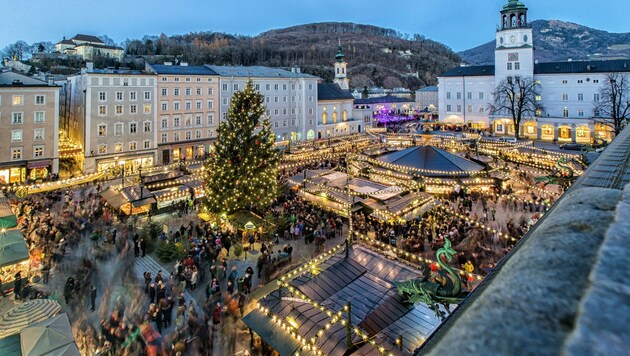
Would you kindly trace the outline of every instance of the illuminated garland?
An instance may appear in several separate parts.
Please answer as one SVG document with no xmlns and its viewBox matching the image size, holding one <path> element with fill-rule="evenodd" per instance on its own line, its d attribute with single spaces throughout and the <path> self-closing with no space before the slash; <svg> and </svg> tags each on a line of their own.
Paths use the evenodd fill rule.
<svg viewBox="0 0 630 356">
<path fill-rule="evenodd" d="M 479 227 L 483 230 L 489 231 L 494 233 L 501 238 L 514 242 L 519 240 L 515 238 L 501 232 L 484 224 L 474 220 L 465 215 L 458 213 L 448 205 L 441 204 L 436 206 L 450 214 L 466 221 L 470 223 L 475 227 Z"/>
</svg>

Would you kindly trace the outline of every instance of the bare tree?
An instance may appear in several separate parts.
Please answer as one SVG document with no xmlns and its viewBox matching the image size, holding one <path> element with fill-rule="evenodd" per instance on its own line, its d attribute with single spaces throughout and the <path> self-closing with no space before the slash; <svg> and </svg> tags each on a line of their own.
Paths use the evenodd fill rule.
<svg viewBox="0 0 630 356">
<path fill-rule="evenodd" d="M 493 96 L 494 100 L 490 107 L 490 114 L 495 116 L 500 115 L 507 116 L 512 119 L 515 129 L 515 137 L 519 139 L 519 131 L 521 123 L 524 118 L 530 118 L 543 112 L 543 106 L 535 98 L 540 95 L 540 85 L 532 77 L 514 78 L 510 78 L 502 80 L 495 89 Z"/>
<path fill-rule="evenodd" d="M 611 73 L 607 75 L 599 91 L 599 99 L 594 102 L 594 114 L 595 122 L 603 124 L 612 129 L 617 136 L 627 124 L 630 119 L 630 78 L 627 74 Z"/>
</svg>

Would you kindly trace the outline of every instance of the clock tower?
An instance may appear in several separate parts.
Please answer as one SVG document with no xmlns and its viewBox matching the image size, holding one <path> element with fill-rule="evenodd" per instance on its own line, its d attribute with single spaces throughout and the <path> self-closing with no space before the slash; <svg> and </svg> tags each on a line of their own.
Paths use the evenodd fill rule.
<svg viewBox="0 0 630 356">
<path fill-rule="evenodd" d="M 534 72 L 533 41 L 532 30 L 530 25 L 527 20 L 527 9 L 521 1 L 515 0 L 508 0 L 508 4 L 504 5 L 500 13 L 501 19 L 501 23 L 497 30 L 496 37 L 495 60 L 495 86 L 501 81 L 511 76 L 513 81 L 515 77 L 532 77 Z"/>
<path fill-rule="evenodd" d="M 342 48 L 340 41 L 339 40 L 339 44 L 335 59 L 334 69 L 335 73 L 335 77 L 333 82 L 339 85 L 342 90 L 349 90 L 349 80 L 346 73 L 347 65 L 344 59 L 345 57 L 343 53 Z"/>
</svg>

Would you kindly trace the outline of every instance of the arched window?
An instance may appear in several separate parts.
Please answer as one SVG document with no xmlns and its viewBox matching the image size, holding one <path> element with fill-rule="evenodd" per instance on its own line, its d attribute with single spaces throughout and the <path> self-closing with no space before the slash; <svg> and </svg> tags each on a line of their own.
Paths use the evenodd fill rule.
<svg viewBox="0 0 630 356">
<path fill-rule="evenodd" d="M 332 118 L 332 122 L 335 123 L 337 122 L 338 114 L 336 111 L 334 113 L 333 111 Z"/>
<path fill-rule="evenodd" d="M 510 18 L 511 19 L 510 23 L 511 21 L 511 26 L 512 28 L 516 28 L 517 26 L 517 18 L 515 14 L 512 14 Z"/>
<path fill-rule="evenodd" d="M 504 29 L 508 28 L 509 24 L 508 23 L 508 19 L 507 15 L 504 15 L 503 18 L 503 29 Z"/>
<path fill-rule="evenodd" d="M 328 115 L 325 111 L 322 115 L 322 124 L 327 124 Z"/>
<path fill-rule="evenodd" d="M 347 112 L 345 109 L 342 113 L 342 121 L 347 121 Z"/>
<path fill-rule="evenodd" d="M 336 73 L 339 74 L 339 67 L 336 68 Z"/>
<path fill-rule="evenodd" d="M 342 74 L 345 74 L 345 68 L 342 68 Z"/>
</svg>

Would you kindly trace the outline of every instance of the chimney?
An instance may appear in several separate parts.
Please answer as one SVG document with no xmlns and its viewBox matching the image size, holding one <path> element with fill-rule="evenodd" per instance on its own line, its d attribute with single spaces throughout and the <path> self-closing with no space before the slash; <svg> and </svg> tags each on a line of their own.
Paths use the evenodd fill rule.
<svg viewBox="0 0 630 356">
<path fill-rule="evenodd" d="M 180 66 L 185 67 L 189 66 L 188 65 L 188 63 L 186 62 L 180 62 Z"/>
<path fill-rule="evenodd" d="M 86 67 L 88 72 L 92 72 L 94 70 L 94 66 L 93 62 L 86 62 Z"/>
<path fill-rule="evenodd" d="M 164 62 L 164 65 L 168 66 L 172 66 L 173 63 L 169 61 L 170 62 Z"/>
</svg>

